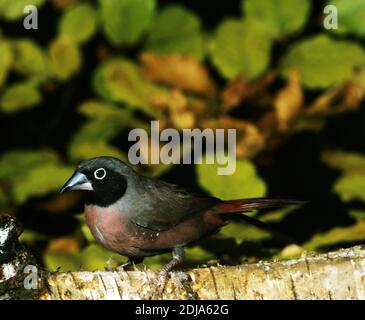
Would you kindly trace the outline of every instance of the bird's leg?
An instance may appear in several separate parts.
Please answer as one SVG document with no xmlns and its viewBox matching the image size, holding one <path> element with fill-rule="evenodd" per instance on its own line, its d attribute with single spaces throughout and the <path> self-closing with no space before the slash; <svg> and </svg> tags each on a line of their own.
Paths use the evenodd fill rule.
<svg viewBox="0 0 365 320">
<path fill-rule="evenodd" d="M 184 259 L 185 255 L 184 248 L 182 247 L 175 247 L 172 252 L 172 260 L 162 268 L 159 274 L 159 280 L 165 282 L 166 280 L 166 278 L 169 272 L 178 265 L 182 263 Z"/>
<path fill-rule="evenodd" d="M 161 294 L 163 291 L 166 284 L 167 277 L 169 272 L 183 261 L 185 256 L 184 248 L 182 247 L 175 247 L 172 251 L 172 260 L 161 269 L 157 277 L 152 280 L 149 285 L 150 292 L 143 298 L 146 299 L 153 299 L 155 294 Z"/>
</svg>

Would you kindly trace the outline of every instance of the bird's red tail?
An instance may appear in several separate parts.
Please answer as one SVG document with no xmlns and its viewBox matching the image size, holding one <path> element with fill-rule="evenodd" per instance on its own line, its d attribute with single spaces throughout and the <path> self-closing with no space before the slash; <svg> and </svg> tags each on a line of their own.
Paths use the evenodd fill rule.
<svg viewBox="0 0 365 320">
<path fill-rule="evenodd" d="M 283 198 L 274 198 L 267 197 L 265 198 L 259 198 L 243 199 L 231 200 L 223 201 L 215 206 L 215 210 L 216 208 L 219 213 L 232 213 L 247 212 L 260 209 L 273 208 L 278 208 L 290 205 L 298 205 L 305 204 L 307 201 L 303 201 Z"/>
<path fill-rule="evenodd" d="M 231 218 L 235 220 L 251 224 L 261 229 L 270 231 L 274 237 L 287 243 L 295 243 L 295 240 L 288 236 L 276 230 L 272 227 L 261 221 L 255 218 L 249 216 L 241 213 L 260 209 L 273 208 L 277 208 L 284 207 L 290 205 L 301 205 L 307 203 L 306 201 L 295 200 L 291 199 L 283 198 L 268 197 L 264 198 L 260 198 L 242 199 L 223 201 L 217 204 L 214 208 L 220 217 L 227 213 L 232 215 L 225 216 L 225 220 Z"/>
</svg>

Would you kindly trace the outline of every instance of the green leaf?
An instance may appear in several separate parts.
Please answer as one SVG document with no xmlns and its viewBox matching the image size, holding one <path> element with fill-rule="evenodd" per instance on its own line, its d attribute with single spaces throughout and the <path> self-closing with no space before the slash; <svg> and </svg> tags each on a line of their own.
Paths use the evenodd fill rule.
<svg viewBox="0 0 365 320">
<path fill-rule="evenodd" d="M 0 40 L 0 50 L 1 54 L 0 61 L 0 87 L 5 83 L 8 73 L 13 63 L 13 54 L 11 48 L 10 42 L 4 40 Z"/>
<path fill-rule="evenodd" d="M 25 39 L 23 40 L 17 40 L 13 42 L 14 54 L 14 66 L 17 71 L 23 74 L 31 76 L 39 80 L 43 80 L 47 74 L 47 64 L 46 57 L 44 53 L 40 47 L 34 42 L 30 40 Z"/>
<path fill-rule="evenodd" d="M 123 59 L 114 59 L 104 64 L 98 68 L 94 76 L 93 82 L 96 92 L 102 97 L 108 100 L 116 102 L 124 102 L 130 107 L 142 110 L 143 111 L 152 116 L 156 116 L 156 111 L 150 109 L 149 100 L 153 94 L 157 93 L 159 89 L 151 83 L 147 82 L 143 77 L 140 69 L 135 64 Z"/>
<path fill-rule="evenodd" d="M 210 194 L 223 200 L 258 197 L 264 196 L 266 192 L 266 187 L 265 183 L 257 174 L 254 164 L 247 160 L 237 160 L 235 172 L 231 175 L 218 175 L 217 171 L 219 166 L 217 163 L 213 164 L 206 164 L 206 158 L 203 158 L 203 164 L 196 165 L 199 185 L 209 192 Z"/>
<path fill-rule="evenodd" d="M 90 39 L 96 31 L 97 23 L 96 17 L 96 13 L 94 9 L 90 4 L 86 3 L 82 3 L 77 5 L 70 7 L 63 15 L 60 21 L 59 27 L 60 33 L 70 37 L 77 43 L 83 43 Z"/>
<path fill-rule="evenodd" d="M 228 238 L 234 237 L 237 244 L 239 245 L 243 242 L 248 241 L 252 242 L 263 241 L 275 237 L 275 235 L 271 232 L 254 226 L 249 224 L 238 223 L 234 223 L 231 228 L 229 223 L 227 230 L 223 229 L 222 235 Z M 271 211 L 260 216 L 259 219 L 265 223 L 278 223 L 293 212 L 301 206 L 297 205 L 291 205 L 275 210 Z M 245 213 L 245 215 L 256 216 L 257 211 L 254 213 Z M 283 258 L 279 254 L 278 259 L 279 257 Z"/>
<path fill-rule="evenodd" d="M 328 165 L 333 168 L 335 168 L 346 172 L 365 176 L 365 155 L 358 153 L 353 153 L 341 151 L 333 150 L 328 150 L 323 152 L 321 156 L 322 161 L 323 161 Z"/>
<path fill-rule="evenodd" d="M 114 137 L 118 133 L 120 129 L 120 125 L 118 121 L 108 121 L 97 120 L 93 121 L 90 121 L 86 123 L 81 127 L 76 136 L 74 136 L 74 142 L 79 142 L 89 140 L 98 141 L 96 140 L 101 140 L 105 141 L 110 139 Z"/>
<path fill-rule="evenodd" d="M 109 1 L 99 0 L 100 11 L 102 27 L 105 34 L 109 41 L 116 46 L 125 45 L 132 45 L 136 43 L 149 26 L 155 11 L 156 5 L 155 0 L 107 0 Z"/>
<path fill-rule="evenodd" d="M 213 253 L 207 251 L 199 246 L 194 246 L 192 247 L 186 247 L 185 250 L 186 255 L 188 263 L 196 265 L 198 264 L 202 264 L 207 262 L 210 260 L 215 259 L 215 257 Z"/>
<path fill-rule="evenodd" d="M 260 217 L 260 221 L 261 220 L 266 223 L 279 222 L 283 219 L 290 214 L 299 207 L 301 207 L 298 205 L 292 205 L 271 211 Z"/>
<path fill-rule="evenodd" d="M 31 150 L 15 150 L 13 151 L 7 151 L 0 159 L 0 179 L 5 179 L 11 181 L 21 179 L 33 168 L 37 167 L 41 167 L 46 164 L 58 162 L 58 156 L 53 151 Z"/>
<path fill-rule="evenodd" d="M 114 121 L 118 120 L 123 128 L 128 128 L 136 127 L 141 128 L 147 128 L 146 124 L 136 119 L 131 110 L 122 108 L 112 104 L 98 101 L 91 100 L 85 102 L 78 107 L 78 111 L 82 114 L 90 119 L 95 120 L 107 120 Z"/>
<path fill-rule="evenodd" d="M 43 259 L 44 259 L 44 263 L 47 269 L 54 271 L 68 272 L 69 271 L 79 271 L 82 264 L 80 257 L 78 255 L 70 253 L 58 252 L 47 252 L 46 254 L 45 252 Z"/>
<path fill-rule="evenodd" d="M 37 151 L 16 150 L 6 152 L 0 159 L 0 180 L 6 182 L 11 186 L 11 190 L 13 197 L 18 204 L 22 203 L 30 197 L 35 196 L 40 196 L 58 190 L 69 177 L 72 173 L 74 168 L 67 167 L 60 164 L 58 157 L 54 152 L 37 150 Z"/>
<path fill-rule="evenodd" d="M 211 51 L 211 58 L 213 63 L 224 77 L 229 78 L 233 78 L 242 72 L 248 78 L 254 78 L 261 74 L 268 67 L 270 60 L 270 54 L 272 43 L 272 38 L 259 24 L 248 20 L 244 21 L 229 19 L 223 21 L 219 27 L 213 40 Z"/>
<path fill-rule="evenodd" d="M 44 234 L 39 233 L 35 231 L 29 230 L 24 230 L 24 231 L 19 238 L 20 241 L 24 243 L 32 243 L 36 241 L 44 241 L 48 240 L 48 236 Z"/>
<path fill-rule="evenodd" d="M 6 88 L 0 100 L 0 109 L 6 113 L 10 113 L 18 111 L 24 109 L 28 109 L 37 105 L 41 102 L 42 97 L 38 90 L 34 86 L 30 84 L 24 83 L 16 83 Z"/>
<path fill-rule="evenodd" d="M 44 261 L 47 268 L 54 271 L 59 270 L 64 272 L 71 271 L 78 271 L 83 270 L 87 271 L 104 270 L 106 266 L 114 268 L 126 261 L 120 255 L 107 250 L 95 243 L 92 243 L 82 250 L 82 252 L 78 254 L 73 253 L 55 252 L 47 252 L 44 256 Z"/>
<path fill-rule="evenodd" d="M 68 153 L 71 159 L 79 161 L 93 157 L 107 155 L 116 157 L 125 161 L 126 157 L 122 151 L 108 144 L 108 140 L 113 138 L 118 133 L 121 128 L 120 122 L 117 120 L 96 120 L 85 123 L 74 136 L 70 144 L 69 143 Z"/>
<path fill-rule="evenodd" d="M 234 238 L 238 246 L 243 242 L 248 241 L 256 242 L 254 241 L 261 241 L 272 238 L 272 234 L 268 231 L 261 229 L 249 224 L 239 223 L 234 223 L 234 222 L 225 226 L 218 235 L 219 237 Z M 282 208 L 275 210 L 271 211 L 260 217 L 260 220 L 267 223 L 279 222 L 285 217 L 295 210 L 299 206 L 287 206 L 289 207 Z M 245 213 L 251 216 L 256 214 Z"/>
<path fill-rule="evenodd" d="M 22 178 L 24 179 L 19 179 L 14 187 L 13 192 L 16 201 L 19 205 L 24 202 L 31 197 L 38 196 L 42 196 L 50 193 L 59 190 L 64 183 L 70 177 L 74 170 L 74 168 L 52 163 L 50 163 L 30 170 L 27 175 Z"/>
<path fill-rule="evenodd" d="M 80 50 L 76 43 L 69 37 L 65 36 L 61 36 L 51 42 L 48 52 L 49 56 L 49 65 L 52 75 L 61 80 L 66 80 L 79 70 L 81 63 L 81 55 Z"/>
<path fill-rule="evenodd" d="M 79 112 L 84 115 L 91 119 L 98 120 L 118 119 L 120 120 L 127 119 L 127 121 L 131 120 L 131 114 L 130 110 L 120 108 L 112 104 L 103 102 L 95 101 L 86 101 L 79 106 L 78 109 Z"/>
<path fill-rule="evenodd" d="M 337 227 L 325 233 L 316 235 L 306 243 L 303 245 L 304 249 L 309 250 L 314 250 L 323 247 L 334 245 L 337 243 L 348 242 L 356 242 L 361 241 L 365 239 L 365 220 L 358 220 L 354 225 L 347 227 Z"/>
<path fill-rule="evenodd" d="M 88 242 L 94 242 L 95 240 L 89 228 L 86 223 L 83 223 L 81 226 L 81 230 L 83 235 Z"/>
<path fill-rule="evenodd" d="M 301 73 L 303 84 L 307 87 L 313 89 L 319 89 L 326 88 L 333 85 L 339 84 L 346 80 L 350 79 L 354 74 L 355 69 L 365 67 L 365 53 L 361 46 L 349 41 L 336 41 L 322 34 L 302 41 L 294 45 L 288 53 L 284 57 L 282 63 L 282 74 L 287 75 L 290 69 L 297 65 Z"/>
<path fill-rule="evenodd" d="M 27 14 L 24 13 L 24 8 L 28 5 L 33 5 L 37 7 L 38 10 L 46 1 L 44 0 L 15 0 L 17 1 L 11 0 L 0 0 L 0 16 L 1 16 L 8 20 L 16 20 L 20 18 L 25 17 Z"/>
<path fill-rule="evenodd" d="M 154 52 L 163 53 L 178 53 L 190 55 L 198 59 L 203 58 L 203 40 L 201 32 L 201 28 L 199 19 L 196 15 L 180 6 L 172 5 L 162 10 L 152 23 L 147 41 L 147 49 Z"/>
<path fill-rule="evenodd" d="M 350 216 L 357 220 L 361 219 L 364 220 L 365 220 L 365 211 L 363 210 L 357 210 L 353 209 L 355 210 L 349 210 L 349 212 L 348 212 Z"/>
<path fill-rule="evenodd" d="M 87 271 L 104 270 L 107 264 L 111 267 L 116 267 L 126 260 L 119 255 L 105 249 L 99 245 L 93 243 L 89 245 L 81 252 L 80 257 L 82 268 Z"/>
<path fill-rule="evenodd" d="M 263 230 L 248 224 L 236 223 L 233 222 L 223 227 L 218 235 L 219 237 L 234 238 L 237 245 L 239 245 L 243 242 L 248 241 L 262 241 L 271 238 L 270 232 Z"/>
<path fill-rule="evenodd" d="M 322 131 L 325 127 L 327 118 L 322 117 L 324 118 L 309 118 L 299 117 L 291 126 L 288 130 L 288 133 L 293 134 L 304 131 L 309 131 L 314 133 L 318 133 Z"/>
<path fill-rule="evenodd" d="M 339 194 L 342 200 L 346 202 L 354 200 L 360 200 L 365 201 L 365 175 L 360 175 L 349 173 L 345 174 L 336 181 L 333 187 L 333 191 Z"/>
<path fill-rule="evenodd" d="M 322 161 L 323 161 L 331 167 L 344 171 L 341 177 L 337 179 L 333 187 L 333 191 L 337 193 L 343 201 L 361 200 L 365 201 L 365 155 L 340 151 L 331 150 L 323 152 L 321 156 Z"/>
<path fill-rule="evenodd" d="M 95 240 L 87 224 L 86 223 L 85 217 L 84 213 L 80 213 L 80 214 L 74 216 L 79 220 L 80 224 L 81 231 L 85 239 L 89 242 L 95 242 Z"/>
<path fill-rule="evenodd" d="M 251 19 L 254 20 L 263 26 L 273 37 L 278 38 L 285 36 L 298 31 L 303 27 L 307 19 L 310 9 L 310 2 L 307 0 L 298 0 L 294 1 L 290 0 L 246 0 L 242 2 L 243 10 L 247 19 Z"/>
<path fill-rule="evenodd" d="M 165 253 L 165 254 L 148 257 L 145 258 L 143 262 L 143 264 L 147 266 L 148 269 L 153 270 L 161 270 L 170 260 L 171 262 L 171 253 Z"/>
<path fill-rule="evenodd" d="M 365 2 L 362 0 L 350 0 L 352 1 L 344 0 L 330 0 L 326 3 L 336 6 L 338 15 L 338 29 L 331 29 L 331 31 L 348 34 L 354 34 L 358 36 L 365 36 Z"/>
</svg>

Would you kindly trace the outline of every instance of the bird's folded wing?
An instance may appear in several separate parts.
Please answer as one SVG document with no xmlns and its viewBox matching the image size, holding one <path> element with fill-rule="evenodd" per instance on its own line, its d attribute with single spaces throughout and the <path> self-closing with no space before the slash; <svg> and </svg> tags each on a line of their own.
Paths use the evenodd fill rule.
<svg viewBox="0 0 365 320">
<path fill-rule="evenodd" d="M 135 224 L 148 229 L 156 231 L 161 231 L 169 229 L 194 215 L 201 214 L 221 201 L 216 198 L 196 195 L 192 193 L 187 192 L 175 185 L 160 181 L 156 181 L 150 185 L 146 185 L 145 192 L 149 194 L 146 196 L 149 200 L 137 214 L 131 219 Z"/>
</svg>

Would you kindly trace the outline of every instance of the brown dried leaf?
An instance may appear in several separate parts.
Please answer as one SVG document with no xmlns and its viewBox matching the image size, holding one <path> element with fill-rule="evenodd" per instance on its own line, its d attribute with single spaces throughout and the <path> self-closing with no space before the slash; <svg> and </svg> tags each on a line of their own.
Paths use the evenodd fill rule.
<svg viewBox="0 0 365 320">
<path fill-rule="evenodd" d="M 55 239 L 51 240 L 48 245 L 47 250 L 48 253 L 52 252 L 63 253 L 71 253 L 75 254 L 79 252 L 80 250 L 79 244 L 75 237 L 65 236 L 67 237 L 62 237 Z"/>
<path fill-rule="evenodd" d="M 258 153 L 262 151 L 265 146 L 266 141 L 264 137 L 261 133 L 256 126 L 248 122 L 246 122 L 242 132 L 242 136 L 240 138 L 240 131 L 239 133 L 237 143 L 237 147 L 236 151 L 237 153 L 237 157 L 242 158 L 251 158 L 255 157 Z"/>
<path fill-rule="evenodd" d="M 300 73 L 298 69 L 292 69 L 289 74 L 288 81 L 287 85 L 282 89 L 278 93 L 274 101 L 274 106 L 278 123 L 278 129 L 282 131 L 287 130 L 292 122 L 297 116 L 301 110 L 303 105 L 303 92 L 301 84 L 301 78 Z"/>
<path fill-rule="evenodd" d="M 65 213 L 66 211 L 70 210 L 76 206 L 81 202 L 82 198 L 80 193 L 76 192 L 70 192 L 62 194 L 56 195 L 52 197 L 48 200 L 43 200 L 36 203 L 35 206 L 36 209 L 46 211 L 55 214 Z"/>
<path fill-rule="evenodd" d="M 266 141 L 265 138 L 257 127 L 253 124 L 247 121 L 241 120 L 236 119 L 228 117 L 222 117 L 218 119 L 209 119 L 202 122 L 202 128 L 208 128 L 233 129 L 237 129 L 236 154 L 238 158 L 252 158 L 256 156 L 265 146 Z"/>
<path fill-rule="evenodd" d="M 275 73 L 270 71 L 269 71 L 255 81 L 250 83 L 246 82 L 246 78 L 243 74 L 239 75 L 231 81 L 227 85 L 222 92 L 222 102 L 225 109 L 231 109 L 239 105 L 243 101 L 256 95 L 264 90 L 268 86 L 272 83 L 275 78 Z"/>
<path fill-rule="evenodd" d="M 194 127 L 195 122 L 195 118 L 193 112 L 189 109 L 188 105 L 188 101 L 181 91 L 177 90 L 172 91 L 168 106 L 170 111 L 171 120 L 174 126 L 178 129 L 190 128 Z"/>
<path fill-rule="evenodd" d="M 149 102 L 152 108 L 156 109 L 157 110 L 164 110 L 168 108 L 168 103 L 170 95 L 170 92 L 166 91 L 162 91 L 151 95 L 149 98 Z"/>
<path fill-rule="evenodd" d="M 222 93 L 222 97 L 223 105 L 226 109 L 230 109 L 240 104 L 249 94 L 250 88 L 244 76 L 241 74 L 229 82 L 227 86 L 223 89 Z"/>
<path fill-rule="evenodd" d="M 214 85 L 210 77 L 206 68 L 194 58 L 178 54 L 172 55 L 162 55 L 151 53 L 142 53 L 140 56 L 140 60 L 143 65 L 145 74 L 149 79 L 167 84 L 180 89 L 202 94 L 211 96 L 214 91 Z"/>
<path fill-rule="evenodd" d="M 360 102 L 364 99 L 365 93 L 365 87 L 359 83 L 355 81 L 352 81 L 346 86 L 344 94 L 343 103 L 345 109 L 351 110 L 355 110 L 360 106 Z"/>
<path fill-rule="evenodd" d="M 205 109 L 205 105 L 202 101 L 198 100 L 189 99 L 184 95 L 182 91 L 176 89 L 169 92 L 162 92 L 158 94 L 153 95 L 150 100 L 151 105 L 156 109 L 163 110 L 167 110 L 169 115 L 170 125 L 178 129 L 191 128 L 195 126 L 195 115 L 203 112 L 203 109 Z"/>
<path fill-rule="evenodd" d="M 337 86 L 326 91 L 322 94 L 318 96 L 314 102 L 307 108 L 306 113 L 308 115 L 319 115 L 328 113 L 330 108 L 332 107 L 335 102 L 339 100 L 341 94 L 343 89 L 342 86 Z"/>
<path fill-rule="evenodd" d="M 359 107 L 361 102 L 365 96 L 365 70 L 362 70 L 355 78 L 343 84 L 334 87 L 328 90 L 319 96 L 306 110 L 306 114 L 311 116 L 316 115 L 327 115 L 334 114 L 347 111 L 351 111 L 355 110 Z"/>
<path fill-rule="evenodd" d="M 63 10 L 72 5 L 73 5 L 79 1 L 77 0 L 53 0 L 52 3 L 55 8 L 61 10 Z"/>
</svg>

